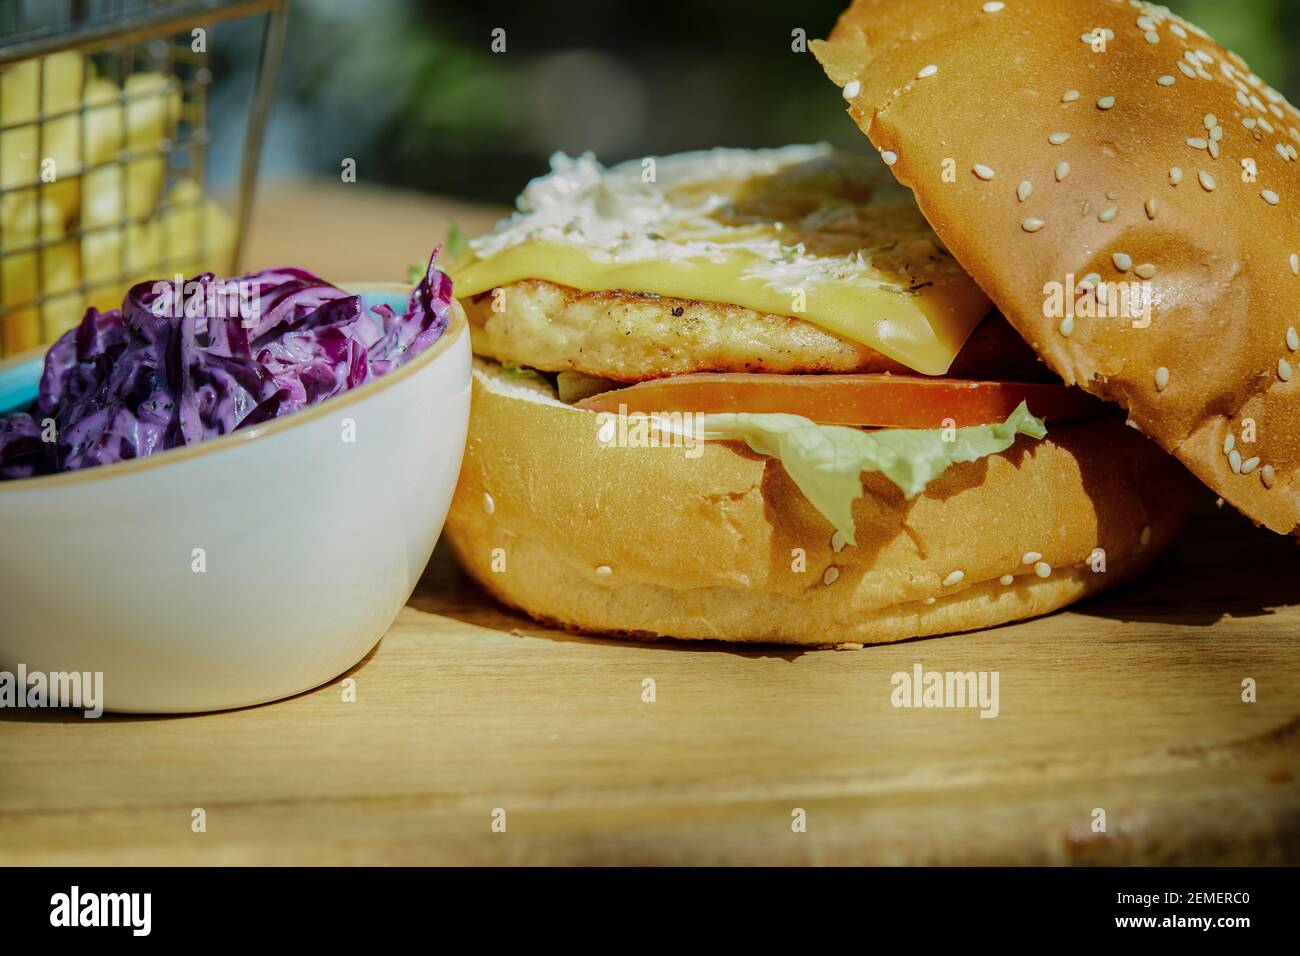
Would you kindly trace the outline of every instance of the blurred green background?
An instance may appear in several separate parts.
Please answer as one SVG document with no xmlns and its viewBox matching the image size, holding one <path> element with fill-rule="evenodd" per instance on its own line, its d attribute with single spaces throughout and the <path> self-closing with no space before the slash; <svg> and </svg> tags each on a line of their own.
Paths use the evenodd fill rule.
<svg viewBox="0 0 1300 956">
<path fill-rule="evenodd" d="M 293 0 L 289 47 L 262 164 L 265 176 L 305 173 L 338 176 L 344 156 L 357 160 L 357 179 L 476 199 L 509 202 L 527 179 L 542 172 L 551 151 L 593 149 L 603 161 L 719 145 L 758 146 L 825 140 L 859 150 L 866 148 L 811 54 L 791 52 L 792 30 L 803 29 L 809 39 L 826 36 L 847 0 L 804 0 L 800 2 L 699 2 L 695 0 L 565 0 L 561 2 L 440 3 L 423 0 Z M 1179 0 L 1169 6 L 1242 55 L 1263 78 L 1296 101 L 1300 83 L 1300 3 L 1295 0 Z M 214 132 L 230 127 L 232 135 L 215 137 L 214 174 L 218 181 L 232 177 L 258 39 L 252 25 L 234 25 L 219 32 L 212 48 L 216 76 Z M 492 30 L 505 29 L 506 53 L 491 51 Z"/>
</svg>

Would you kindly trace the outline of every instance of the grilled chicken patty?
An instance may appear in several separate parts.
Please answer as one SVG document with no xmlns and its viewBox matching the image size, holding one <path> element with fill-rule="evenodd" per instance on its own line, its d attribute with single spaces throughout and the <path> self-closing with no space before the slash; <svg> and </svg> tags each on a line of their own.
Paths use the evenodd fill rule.
<svg viewBox="0 0 1300 956">
<path fill-rule="evenodd" d="M 701 372 L 832 373 L 911 372 L 905 366 L 864 345 L 855 343 L 798 318 L 762 313 L 736 305 L 621 291 L 586 292 L 547 281 L 528 279 L 474 296 L 463 302 L 471 327 L 475 354 L 551 372 L 572 371 L 628 383 L 672 375 Z M 1052 378 L 1050 373 L 1000 315 L 993 313 L 976 328 L 948 372 L 954 377 L 1032 381 Z"/>
</svg>

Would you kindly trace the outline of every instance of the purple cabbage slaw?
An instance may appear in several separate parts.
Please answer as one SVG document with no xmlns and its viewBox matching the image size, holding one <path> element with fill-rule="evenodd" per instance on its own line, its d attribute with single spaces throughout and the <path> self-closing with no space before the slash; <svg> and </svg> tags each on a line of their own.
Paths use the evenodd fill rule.
<svg viewBox="0 0 1300 956">
<path fill-rule="evenodd" d="M 147 281 L 130 288 L 120 310 L 88 309 L 81 323 L 63 335 L 47 352 L 35 408 L 0 417 L 0 479 L 14 479 L 88 468 L 146 456 L 219 436 L 312 406 L 399 367 L 434 345 L 446 329 L 451 317 L 452 280 L 434 265 L 440 249 L 434 248 L 424 277 L 411 294 L 406 312 L 400 315 L 384 304 L 367 311 L 360 299 L 299 268 L 263 270 L 233 279 L 254 293 L 246 298 L 226 296 L 213 319 L 206 315 L 213 274 L 205 273 L 185 284 L 185 308 L 173 309 L 156 282 Z"/>
</svg>

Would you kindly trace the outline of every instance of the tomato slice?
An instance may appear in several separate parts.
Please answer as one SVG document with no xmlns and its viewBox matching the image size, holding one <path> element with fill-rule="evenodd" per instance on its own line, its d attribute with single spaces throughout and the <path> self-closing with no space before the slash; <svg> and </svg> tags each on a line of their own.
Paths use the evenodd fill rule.
<svg viewBox="0 0 1300 956">
<path fill-rule="evenodd" d="M 1100 417 L 1108 406 L 1077 388 L 1057 384 L 979 381 L 889 374 L 824 374 L 700 373 L 661 378 L 595 395 L 577 403 L 577 408 L 610 413 L 721 412 L 786 413 L 800 415 L 821 424 L 929 429 L 944 427 L 948 418 L 958 427 L 1003 421 L 1024 400 L 1033 415 L 1053 422 Z"/>
</svg>

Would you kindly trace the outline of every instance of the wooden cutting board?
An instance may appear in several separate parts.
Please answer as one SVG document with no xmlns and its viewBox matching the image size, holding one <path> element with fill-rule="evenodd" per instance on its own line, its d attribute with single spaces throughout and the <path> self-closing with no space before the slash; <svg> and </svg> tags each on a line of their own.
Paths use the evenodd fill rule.
<svg viewBox="0 0 1300 956">
<path fill-rule="evenodd" d="M 681 644 L 640 645 L 557 633 L 495 606 L 439 552 L 407 607 L 374 652 L 351 672 L 357 700 L 347 703 L 341 679 L 290 701 L 222 714 L 166 718 L 0 713 L 0 863 L 1197 863 L 1300 862 L 1300 553 L 1294 545 L 1209 508 L 1156 571 L 1128 588 L 1043 619 L 971 634 L 842 652 Z M 890 677 L 919 663 L 927 669 L 1000 672 L 1000 714 L 984 720 L 971 710 L 895 709 Z M 1245 676 L 1258 682 L 1258 702 L 1240 700 Z M 195 807 L 206 812 L 206 833 L 190 829 Z M 1106 833 L 1091 830 L 1095 807 L 1106 811 Z M 655 701 L 643 701 L 644 679 L 655 680 Z M 804 810 L 806 832 L 791 829 L 797 809 Z"/>
<path fill-rule="evenodd" d="M 343 679 L 285 702 L 215 715 L 84 719 L 64 714 L 0 711 L 0 864 L 297 863 L 1300 863 L 1300 548 L 1207 501 L 1173 552 L 1135 584 L 1047 618 L 970 634 L 843 652 L 680 644 L 640 645 L 555 632 L 494 605 L 439 552 L 389 634 L 351 674 L 357 699 L 349 703 Z M 893 673 L 926 670 L 999 672 L 1000 713 L 991 720 L 971 710 L 893 708 Z M 442 209 L 412 200 L 394 204 L 386 223 L 415 250 L 424 233 L 392 226 L 399 206 L 427 223 Z M 328 242 L 299 256 L 281 254 L 263 237 L 260 255 L 330 270 Z M 1257 702 L 1241 701 L 1245 678 L 1257 682 Z M 195 809 L 205 812 L 206 833 L 191 828 Z M 1106 833 L 1091 829 L 1098 808 L 1106 813 Z M 642 700 L 645 679 L 654 680 L 655 700 Z"/>
</svg>

